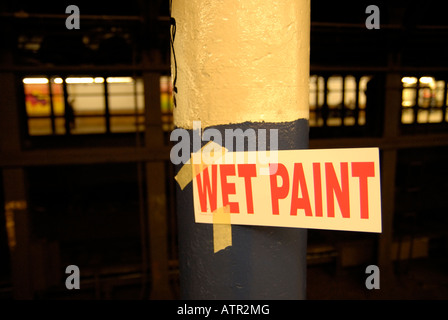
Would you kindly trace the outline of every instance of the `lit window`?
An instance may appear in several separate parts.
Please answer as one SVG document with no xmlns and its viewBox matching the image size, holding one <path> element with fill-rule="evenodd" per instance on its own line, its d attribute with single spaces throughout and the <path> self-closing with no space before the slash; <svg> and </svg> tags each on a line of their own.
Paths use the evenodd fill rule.
<svg viewBox="0 0 448 320">
<path fill-rule="evenodd" d="M 420 124 L 429 123 L 437 123 L 446 122 L 447 120 L 446 82 L 443 80 L 439 80 L 432 76 L 412 77 L 407 76 L 402 78 L 402 107 L 401 122 L 404 124 L 412 124 L 416 123 Z"/>
<path fill-rule="evenodd" d="M 367 85 L 371 78 L 370 76 L 355 76 L 351 75 L 341 76 L 331 76 L 327 77 L 315 75 L 310 75 L 310 91 L 309 95 L 310 113 L 310 117 L 309 122 L 311 127 L 334 126 L 356 126 L 365 125 L 365 117 L 366 97 L 365 93 Z"/>
<path fill-rule="evenodd" d="M 50 91 L 47 78 L 39 77 L 34 78 L 24 78 L 23 80 L 25 95 L 25 104 L 28 117 L 28 126 L 30 135 L 47 135 L 52 133 L 51 110 Z"/>
<path fill-rule="evenodd" d="M 28 129 L 28 135 L 98 134 L 143 131 L 145 126 L 144 99 L 144 87 L 142 78 L 124 77 L 110 77 L 70 76 L 65 78 L 56 75 L 52 77 L 39 76 L 23 78 Z M 173 117 L 172 82 L 170 76 L 161 76 L 160 81 L 161 96 L 160 94 L 163 131 L 169 131 L 173 129 Z"/>
<path fill-rule="evenodd" d="M 173 109 L 174 105 L 172 92 L 173 88 L 172 84 L 171 77 L 167 76 L 163 76 L 160 78 L 161 102 L 162 121 L 163 131 L 170 131 L 174 129 L 173 118 Z"/>
<path fill-rule="evenodd" d="M 108 104 L 110 116 L 111 132 L 135 132 L 138 126 L 141 131 L 144 125 L 144 105 L 143 82 L 140 78 L 135 81 L 130 77 L 110 77 L 106 79 L 108 90 Z"/>
<path fill-rule="evenodd" d="M 92 77 L 70 77 L 65 79 L 67 91 L 67 103 L 65 111 L 66 115 L 66 120 L 69 121 L 70 129 L 70 133 L 75 134 L 106 133 L 104 86 L 102 83 L 96 83 Z"/>
</svg>

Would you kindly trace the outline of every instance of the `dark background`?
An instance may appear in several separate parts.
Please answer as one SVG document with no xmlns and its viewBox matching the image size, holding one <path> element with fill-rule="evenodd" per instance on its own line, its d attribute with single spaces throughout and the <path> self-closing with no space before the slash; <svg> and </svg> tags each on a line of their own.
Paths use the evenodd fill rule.
<svg viewBox="0 0 448 320">
<path fill-rule="evenodd" d="M 118 299 L 179 298 L 177 240 L 173 171 L 169 158 L 169 134 L 172 123 L 170 112 L 160 111 L 159 77 L 170 75 L 170 46 L 169 1 L 130 1 L 108 1 L 47 2 L 39 1 L 9 1 L 0 3 L 0 81 L 0 264 L 0 297 L 7 299 Z M 448 299 L 447 249 L 448 221 L 448 125 L 446 92 L 448 77 L 446 4 L 442 1 L 312 1 L 311 5 L 311 74 L 326 82 L 332 77 L 371 77 L 366 95 L 365 123 L 344 126 L 344 117 L 363 114 L 359 104 L 353 109 L 343 103 L 333 106 L 325 102 L 311 111 L 322 123 L 310 126 L 310 148 L 361 147 L 373 146 L 381 149 L 383 234 L 308 230 L 308 299 Z M 118 133 L 107 131 L 103 134 L 64 134 L 30 135 L 22 79 L 35 76 L 46 77 L 90 76 L 95 77 L 127 76 L 141 78 L 145 84 L 145 118 L 142 130 Z M 409 110 L 415 115 L 425 112 L 440 112 L 444 115 L 438 122 L 402 121 L 402 78 L 424 76 L 443 82 L 441 104 L 428 106 L 418 100 L 421 87 L 415 89 L 418 96 Z M 79 266 L 81 273 L 81 290 L 69 291 L 65 288 L 65 267 L 71 264 Z M 381 272 L 381 290 L 365 289 L 365 268 L 371 264 L 379 265 Z M 80 30 L 67 30 L 65 8 L 73 3 L 80 8 L 81 26 Z M 365 8 L 372 3 L 380 8 L 380 30 L 367 30 Z M 26 209 L 6 209 L 11 201 L 26 201 Z M 7 239 L 14 229 L 16 246 Z M 341 124 L 332 126 L 330 119 L 342 119 Z M 330 92 L 321 88 L 323 96 Z"/>
</svg>

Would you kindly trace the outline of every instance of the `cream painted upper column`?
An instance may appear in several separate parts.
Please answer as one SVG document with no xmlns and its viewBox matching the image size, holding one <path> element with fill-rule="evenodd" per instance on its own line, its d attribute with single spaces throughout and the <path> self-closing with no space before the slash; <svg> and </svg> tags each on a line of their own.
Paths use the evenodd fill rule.
<svg viewBox="0 0 448 320">
<path fill-rule="evenodd" d="M 177 62 L 177 91 L 176 98 L 177 106 L 174 111 L 174 122 L 177 127 L 192 129 L 192 121 L 200 121 L 203 128 L 214 125 L 246 122 L 281 122 L 292 121 L 309 116 L 309 46 L 310 24 L 310 0 L 172 0 L 172 16 L 176 21 L 177 28 L 174 43 L 174 50 Z M 172 74 L 174 78 L 174 61 L 172 61 Z"/>
</svg>

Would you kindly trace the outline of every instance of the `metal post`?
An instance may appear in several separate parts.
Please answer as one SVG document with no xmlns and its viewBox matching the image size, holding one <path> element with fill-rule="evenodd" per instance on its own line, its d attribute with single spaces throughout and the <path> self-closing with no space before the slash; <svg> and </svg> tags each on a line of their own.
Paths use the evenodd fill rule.
<svg viewBox="0 0 448 320">
<path fill-rule="evenodd" d="M 174 119 L 176 127 L 185 129 L 189 133 L 192 153 L 201 147 L 193 144 L 193 136 L 202 134 L 197 130 L 193 130 L 193 121 L 201 121 L 202 129 L 217 128 L 225 138 L 225 129 L 242 129 L 234 132 L 237 139 L 243 137 L 247 129 L 267 129 L 266 141 L 270 141 L 269 130 L 278 129 L 278 149 L 302 149 L 308 147 L 308 97 L 310 2 L 306 0 L 296 0 L 280 2 L 245 0 L 231 0 L 223 2 L 213 2 L 202 0 L 173 0 L 172 14 L 175 24 L 172 67 L 176 85 Z M 304 299 L 306 294 L 306 229 L 301 229 L 231 225 L 232 246 L 214 253 L 212 225 L 195 223 L 191 183 L 182 190 L 177 186 L 177 209 L 178 219 L 181 299 Z M 244 149 L 248 150 L 253 141 L 248 141 Z M 256 134 L 257 143 L 263 136 Z M 181 164 L 176 167 L 176 171 L 180 171 Z"/>
<path fill-rule="evenodd" d="M 161 161 L 145 162 L 145 174 L 147 201 L 149 246 L 149 253 L 151 273 L 151 286 L 150 299 L 170 299 L 173 297 L 170 289 L 169 278 L 167 228 L 167 220 L 165 176 L 165 164 Z M 145 98 L 145 145 L 149 150 L 163 146 L 163 136 L 161 119 L 160 98 L 160 74 L 156 73 L 144 73 L 143 75 Z M 149 58 L 145 55 L 145 59 Z"/>
<path fill-rule="evenodd" d="M 32 270 L 33 264 L 31 259 L 29 218 L 28 200 L 26 182 L 26 173 L 23 167 L 2 167 L 2 174 L 3 178 L 0 183 L 3 183 L 4 195 L 4 208 L 8 238 L 8 242 L 11 256 L 11 265 L 13 288 L 13 298 L 21 300 L 24 299 L 33 299 L 34 293 Z M 0 85 L 4 90 L 0 96 L 0 154 L 18 153 L 21 149 L 21 144 L 20 142 L 21 132 L 19 124 L 19 117 L 16 87 L 16 77 L 11 73 L 0 72 Z"/>
</svg>

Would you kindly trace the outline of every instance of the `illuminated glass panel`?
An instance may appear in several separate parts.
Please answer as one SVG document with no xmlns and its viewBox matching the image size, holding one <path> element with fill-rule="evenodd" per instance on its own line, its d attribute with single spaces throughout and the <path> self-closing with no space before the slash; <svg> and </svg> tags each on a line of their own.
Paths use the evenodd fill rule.
<svg viewBox="0 0 448 320">
<path fill-rule="evenodd" d="M 446 112 L 447 105 L 446 96 L 446 91 L 447 89 L 445 80 L 439 80 L 432 76 L 412 77 L 407 76 L 402 78 L 402 109 L 401 122 L 404 124 L 412 124 L 441 123 L 447 121 Z"/>
<path fill-rule="evenodd" d="M 23 81 L 25 96 L 26 111 L 28 116 L 50 116 L 51 112 L 50 105 L 50 99 L 49 90 L 48 79 L 40 77 L 39 78 L 24 78 Z"/>
<path fill-rule="evenodd" d="M 133 114 L 137 111 L 139 113 L 143 112 L 144 106 L 143 83 L 142 79 L 137 79 L 136 83 L 132 77 L 107 77 L 108 89 L 109 110 L 111 114 Z"/>
</svg>

